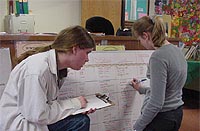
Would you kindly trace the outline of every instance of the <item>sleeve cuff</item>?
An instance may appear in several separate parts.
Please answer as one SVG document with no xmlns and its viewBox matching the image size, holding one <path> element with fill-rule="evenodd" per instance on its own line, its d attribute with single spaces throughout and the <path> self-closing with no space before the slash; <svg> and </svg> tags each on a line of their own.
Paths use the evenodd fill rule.
<svg viewBox="0 0 200 131">
<path fill-rule="evenodd" d="M 138 89 L 140 90 L 138 90 L 140 94 L 145 94 L 147 89 L 148 88 L 142 87 L 140 88 Z"/>
</svg>

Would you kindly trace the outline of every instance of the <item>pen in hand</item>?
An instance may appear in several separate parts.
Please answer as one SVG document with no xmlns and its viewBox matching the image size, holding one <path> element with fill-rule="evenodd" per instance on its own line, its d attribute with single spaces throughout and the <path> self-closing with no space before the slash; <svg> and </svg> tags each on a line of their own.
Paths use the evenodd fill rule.
<svg viewBox="0 0 200 131">
<path fill-rule="evenodd" d="M 144 79 L 139 80 L 135 79 L 132 79 L 134 80 L 130 82 L 129 85 L 130 85 L 135 89 L 138 91 L 141 86 L 139 83 L 140 83 L 147 80 L 146 78 Z"/>
<path fill-rule="evenodd" d="M 146 77 L 145 79 L 137 80 L 139 81 L 135 80 L 133 81 L 137 84 L 147 80 Z M 129 83 L 132 87 L 133 86 L 131 82 Z"/>
<path fill-rule="evenodd" d="M 136 82 L 137 83 L 135 84 L 140 83 L 147 80 L 146 78 L 144 79 L 142 79 Z"/>
</svg>

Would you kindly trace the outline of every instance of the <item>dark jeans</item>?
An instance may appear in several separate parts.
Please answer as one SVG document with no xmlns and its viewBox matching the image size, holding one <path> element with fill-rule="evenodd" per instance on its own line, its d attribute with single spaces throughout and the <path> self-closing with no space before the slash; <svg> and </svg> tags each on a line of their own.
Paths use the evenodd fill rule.
<svg viewBox="0 0 200 131">
<path fill-rule="evenodd" d="M 48 126 L 49 131 L 89 131 L 90 125 L 90 119 L 87 115 L 81 114 L 77 114 L 79 115 L 74 115 L 67 117 L 66 118 L 59 121 L 53 124 L 49 125 Z"/>
<path fill-rule="evenodd" d="M 182 106 L 181 106 L 175 110 L 165 112 L 161 112 L 157 114 L 157 116 L 153 119 L 151 123 L 147 125 L 147 127 L 142 131 L 178 131 L 180 127 L 183 115 L 183 113 Z"/>
</svg>

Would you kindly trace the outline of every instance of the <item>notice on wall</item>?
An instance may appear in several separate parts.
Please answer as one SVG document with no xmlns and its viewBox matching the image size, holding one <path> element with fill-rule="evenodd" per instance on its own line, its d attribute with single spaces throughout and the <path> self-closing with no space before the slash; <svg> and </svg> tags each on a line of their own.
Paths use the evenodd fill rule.
<svg viewBox="0 0 200 131">
<path fill-rule="evenodd" d="M 94 113 L 88 115 L 91 119 L 91 131 L 132 131 L 133 125 L 140 114 L 140 110 L 142 105 L 144 96 L 139 94 L 134 88 L 128 84 L 134 77 L 139 79 L 146 78 L 146 74 L 148 62 L 151 55 L 153 51 L 145 50 L 136 50 L 132 51 L 96 51 L 89 54 L 89 61 L 82 69 L 78 71 L 70 70 L 66 79 L 60 91 L 60 98 L 65 99 L 74 97 L 82 95 L 85 96 L 93 95 L 96 93 L 106 94 L 116 105 L 112 106 L 98 110 Z M 144 86 L 149 86 L 149 80 L 146 81 L 142 83 L 146 85 Z"/>
<path fill-rule="evenodd" d="M 23 53 L 30 50 L 34 49 L 34 48 L 43 46 L 47 46 L 53 43 L 51 42 L 53 41 L 19 41 L 15 43 L 16 55 L 18 57 Z"/>
<path fill-rule="evenodd" d="M 11 62 L 10 52 L 9 48 L 0 48 L 0 99 L 1 97 L 1 96 L 8 80 L 12 67 Z"/>
</svg>

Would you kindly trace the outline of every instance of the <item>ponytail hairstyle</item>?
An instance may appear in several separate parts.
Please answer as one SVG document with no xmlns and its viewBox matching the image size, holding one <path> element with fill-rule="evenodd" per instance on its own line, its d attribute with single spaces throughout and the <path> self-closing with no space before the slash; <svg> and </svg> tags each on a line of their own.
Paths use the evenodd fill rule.
<svg viewBox="0 0 200 131">
<path fill-rule="evenodd" d="M 152 41 L 155 47 L 161 47 L 164 43 L 164 42 L 166 39 L 166 31 L 165 26 L 161 17 L 157 16 L 150 17 L 148 16 L 144 16 L 134 22 L 133 24 L 132 31 L 134 32 L 132 32 L 136 37 L 144 35 L 143 34 L 143 32 L 149 32 L 151 35 Z"/>
<path fill-rule="evenodd" d="M 67 52 L 71 51 L 71 50 L 74 46 L 78 46 L 81 49 L 89 48 L 93 48 L 95 47 L 95 43 L 93 39 L 89 33 L 88 34 L 87 30 L 80 26 L 73 26 L 62 30 L 57 36 L 52 44 L 48 46 L 43 47 L 39 47 L 35 48 L 32 50 L 26 52 L 21 55 L 20 57 L 16 58 L 16 64 L 20 63 L 23 60 L 29 56 L 42 52 L 49 51 L 47 50 L 55 49 L 57 53 L 58 52 Z"/>
</svg>

